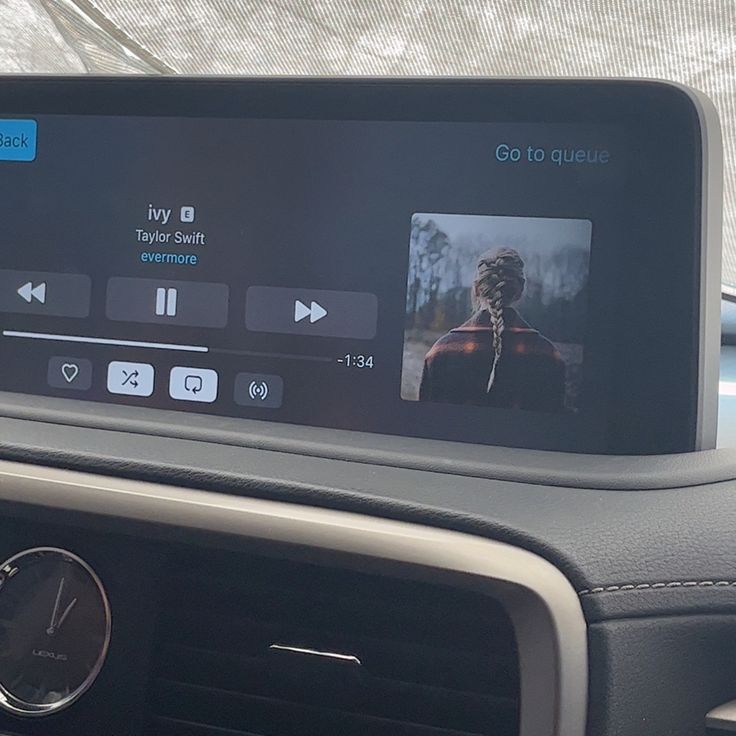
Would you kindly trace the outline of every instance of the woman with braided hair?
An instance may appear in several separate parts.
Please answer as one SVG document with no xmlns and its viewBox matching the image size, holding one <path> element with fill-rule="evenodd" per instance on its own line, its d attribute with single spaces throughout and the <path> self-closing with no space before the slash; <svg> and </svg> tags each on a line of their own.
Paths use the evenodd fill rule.
<svg viewBox="0 0 736 736">
<path fill-rule="evenodd" d="M 478 262 L 471 295 L 475 311 L 469 320 L 440 338 L 426 355 L 419 393 L 419 400 L 463 404 L 481 405 L 551 412 L 565 411 L 565 364 L 555 346 L 522 318 L 513 306 L 522 296 L 525 286 L 524 263 L 517 251 L 507 247 L 482 255 Z"/>
</svg>

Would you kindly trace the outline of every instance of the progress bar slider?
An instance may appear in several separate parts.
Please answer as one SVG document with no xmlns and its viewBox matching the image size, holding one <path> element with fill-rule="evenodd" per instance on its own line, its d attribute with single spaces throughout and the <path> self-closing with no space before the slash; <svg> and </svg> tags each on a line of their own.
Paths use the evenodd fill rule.
<svg viewBox="0 0 736 736">
<path fill-rule="evenodd" d="M 206 346 L 155 342 L 86 336 L 31 332 L 8 330 L 3 330 L 2 335 L 6 337 L 37 340 L 73 343 L 94 344 L 113 346 L 156 349 L 187 352 L 207 353 L 210 349 Z"/>
</svg>

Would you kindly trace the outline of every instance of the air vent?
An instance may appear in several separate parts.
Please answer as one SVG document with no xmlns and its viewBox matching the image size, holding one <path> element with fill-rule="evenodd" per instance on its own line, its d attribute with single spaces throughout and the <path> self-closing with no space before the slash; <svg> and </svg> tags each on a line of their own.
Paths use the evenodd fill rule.
<svg viewBox="0 0 736 736">
<path fill-rule="evenodd" d="M 151 697 L 151 724 L 145 733 L 167 736 L 464 736 L 471 734 L 514 736 L 518 733 L 519 690 L 518 661 L 513 630 L 504 610 L 486 597 L 449 588 L 271 559 L 220 553 L 173 558 L 158 631 Z"/>
</svg>

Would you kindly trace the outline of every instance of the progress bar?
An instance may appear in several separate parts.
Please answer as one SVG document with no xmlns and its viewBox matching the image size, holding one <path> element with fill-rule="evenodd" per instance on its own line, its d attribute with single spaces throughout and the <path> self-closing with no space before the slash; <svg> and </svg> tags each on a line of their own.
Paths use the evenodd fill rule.
<svg viewBox="0 0 736 736">
<path fill-rule="evenodd" d="M 57 334 L 4 330 L 2 333 L 4 337 L 10 337 L 61 342 L 95 344 L 129 347 L 145 348 L 178 351 L 204 353 L 209 352 L 209 348 L 205 346 L 152 342 L 106 338 Z"/>
<path fill-rule="evenodd" d="M 334 363 L 335 359 L 332 357 L 282 353 L 254 351 L 231 349 L 213 347 L 209 349 L 211 353 L 218 353 L 236 355 L 245 357 L 268 358 L 288 360 L 298 360 L 320 362 Z"/>
</svg>

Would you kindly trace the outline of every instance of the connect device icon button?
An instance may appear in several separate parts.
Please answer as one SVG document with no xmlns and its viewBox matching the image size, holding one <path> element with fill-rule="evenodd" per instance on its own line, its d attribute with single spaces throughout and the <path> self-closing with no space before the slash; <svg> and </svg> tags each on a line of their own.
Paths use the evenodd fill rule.
<svg viewBox="0 0 736 736">
<path fill-rule="evenodd" d="M 234 398 L 237 404 L 248 407 L 257 407 L 273 409 L 278 408 L 282 405 L 284 388 L 283 379 L 279 376 L 266 374 L 246 373 L 240 373 L 236 376 Z"/>
</svg>

